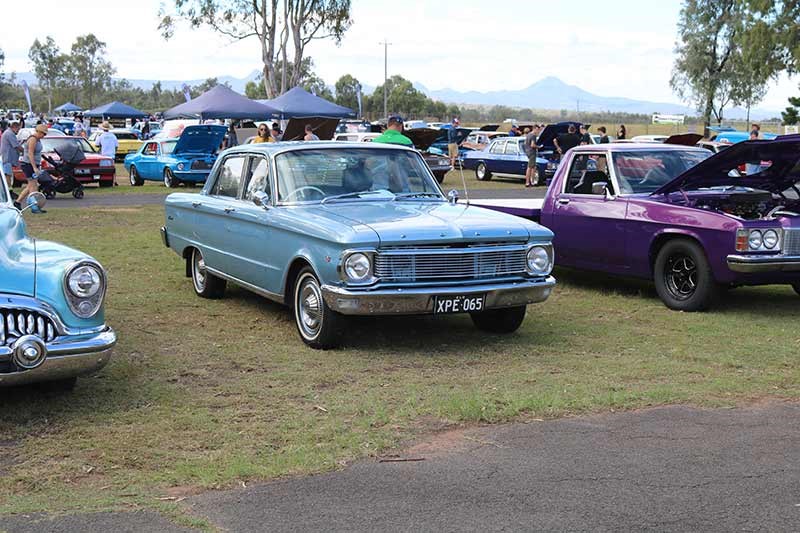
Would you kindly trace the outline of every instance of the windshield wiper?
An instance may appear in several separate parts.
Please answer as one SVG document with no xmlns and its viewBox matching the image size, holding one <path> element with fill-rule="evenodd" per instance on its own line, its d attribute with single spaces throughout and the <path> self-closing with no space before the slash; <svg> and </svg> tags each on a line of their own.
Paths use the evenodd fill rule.
<svg viewBox="0 0 800 533">
<path fill-rule="evenodd" d="M 365 195 L 378 194 L 383 194 L 387 193 L 394 194 L 389 191 L 385 189 L 380 189 L 378 190 L 368 190 L 353 192 L 346 193 L 327 197 L 323 199 L 321 203 L 323 204 L 333 200 L 353 198 L 358 198 Z"/>
<path fill-rule="evenodd" d="M 395 194 L 395 200 L 402 199 L 420 198 L 424 198 L 428 197 L 437 198 L 441 199 L 441 195 L 439 193 L 431 192 L 409 192 L 407 193 Z"/>
</svg>

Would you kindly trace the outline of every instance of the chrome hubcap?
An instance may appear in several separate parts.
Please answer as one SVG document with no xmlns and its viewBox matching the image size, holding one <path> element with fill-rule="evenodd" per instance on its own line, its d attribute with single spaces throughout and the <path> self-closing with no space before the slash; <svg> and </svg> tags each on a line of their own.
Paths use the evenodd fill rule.
<svg viewBox="0 0 800 533">
<path fill-rule="evenodd" d="M 304 335 L 308 338 L 313 338 L 317 336 L 320 330 L 323 318 L 322 297 L 319 287 L 315 280 L 309 277 L 302 282 L 297 299 L 297 315 L 298 323 Z"/>
<path fill-rule="evenodd" d="M 203 291 L 205 286 L 206 276 L 206 268 L 204 260 L 201 253 L 198 251 L 194 251 L 194 280 L 196 288 L 199 292 Z"/>
<path fill-rule="evenodd" d="M 665 272 L 665 284 L 672 295 L 679 300 L 685 300 L 691 297 L 697 289 L 697 269 L 695 263 L 690 257 L 683 255 L 678 255 L 670 258 L 667 264 L 667 268 Z"/>
<path fill-rule="evenodd" d="M 484 177 L 485 173 L 485 169 L 483 165 L 479 165 L 477 169 L 477 174 L 480 178 Z"/>
</svg>

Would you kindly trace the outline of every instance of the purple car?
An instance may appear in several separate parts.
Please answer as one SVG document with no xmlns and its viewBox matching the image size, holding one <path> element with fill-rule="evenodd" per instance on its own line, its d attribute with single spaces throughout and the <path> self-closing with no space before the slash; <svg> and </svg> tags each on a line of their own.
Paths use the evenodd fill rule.
<svg viewBox="0 0 800 533">
<path fill-rule="evenodd" d="M 570 151 L 557 172 L 541 206 L 524 213 L 555 232 L 554 245 L 557 265 L 654 280 L 659 297 L 671 309 L 693 311 L 709 308 L 723 288 L 747 285 L 790 284 L 800 294 L 800 134 L 769 140 L 741 142 L 714 156 L 701 148 L 646 144 L 614 144 L 581 146 Z M 494 205 L 496 209 L 518 214 L 526 212 L 517 205 Z"/>
</svg>

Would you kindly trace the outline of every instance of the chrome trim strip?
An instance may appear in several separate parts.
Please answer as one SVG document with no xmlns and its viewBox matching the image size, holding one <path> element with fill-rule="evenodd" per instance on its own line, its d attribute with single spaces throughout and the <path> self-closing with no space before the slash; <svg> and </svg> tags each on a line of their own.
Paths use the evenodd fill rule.
<svg viewBox="0 0 800 533">
<path fill-rule="evenodd" d="M 283 295 L 271 292 L 227 274 L 219 270 L 213 268 L 206 265 L 206 271 L 216 276 L 236 284 L 259 295 L 276 302 L 280 303 L 284 303 L 284 299 Z"/>
<path fill-rule="evenodd" d="M 727 256 L 727 262 L 728 268 L 732 271 L 742 273 L 785 272 L 796 272 L 800 271 L 800 255 L 790 256 L 785 255 L 759 256 L 748 256 L 731 254 Z"/>
<path fill-rule="evenodd" d="M 465 286 L 385 289 L 356 291 L 341 287 L 326 285 L 322 286 L 324 300 L 331 309 L 345 315 L 391 315 L 414 314 L 433 314 L 435 296 L 450 295 L 476 295 L 485 294 L 485 309 L 492 309 L 525 305 L 544 301 L 549 297 L 557 281 L 551 276 L 524 281 Z"/>
</svg>

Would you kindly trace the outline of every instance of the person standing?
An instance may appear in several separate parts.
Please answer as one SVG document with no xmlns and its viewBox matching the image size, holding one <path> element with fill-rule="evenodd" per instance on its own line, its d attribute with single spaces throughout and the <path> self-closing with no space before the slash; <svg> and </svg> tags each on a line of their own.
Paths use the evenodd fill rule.
<svg viewBox="0 0 800 533">
<path fill-rule="evenodd" d="M 305 133 L 304 137 L 304 141 L 318 141 L 321 139 L 313 132 L 313 128 L 310 124 L 306 124 L 304 128 Z"/>
<path fill-rule="evenodd" d="M 597 130 L 601 136 L 599 142 L 599 144 L 606 144 L 610 142 L 610 140 L 607 134 L 607 129 L 603 126 L 601 126 L 597 128 Z"/>
<path fill-rule="evenodd" d="M 570 124 L 568 128 L 568 133 L 559 135 L 553 141 L 559 155 L 562 156 L 569 150 L 579 145 L 581 137 L 577 133 L 574 125 Z"/>
<path fill-rule="evenodd" d="M 448 152 L 450 160 L 450 165 L 453 169 L 455 167 L 455 163 L 459 153 L 457 141 L 458 137 L 458 127 L 460 124 L 459 118 L 454 117 L 451 123 L 451 127 L 447 130 Z"/>
<path fill-rule="evenodd" d="M 100 125 L 103 132 L 97 139 L 96 143 L 100 149 L 101 155 L 109 157 L 115 160 L 116 158 L 116 151 L 119 144 L 115 135 L 109 131 L 110 129 L 110 125 L 106 120 Z"/>
<path fill-rule="evenodd" d="M 77 137 L 85 137 L 85 130 L 82 117 L 76 116 L 74 120 L 73 134 Z"/>
<path fill-rule="evenodd" d="M 14 183 L 13 172 L 13 167 L 19 166 L 19 156 L 22 152 L 22 147 L 17 137 L 20 127 L 18 121 L 13 120 L 0 137 L 0 156 L 2 159 L 2 167 L 10 190 L 12 195 L 12 199 L 16 199 L 17 195 L 11 189 Z"/>
<path fill-rule="evenodd" d="M 27 139 L 25 148 L 22 157 L 21 168 L 27 180 L 26 186 L 23 190 L 18 199 L 18 203 L 15 204 L 18 208 L 25 204 L 26 199 L 31 207 L 31 211 L 37 214 L 46 212 L 39 208 L 37 202 L 30 202 L 34 199 L 29 195 L 38 191 L 39 187 L 38 181 L 40 177 L 41 169 L 41 164 L 42 146 L 41 139 L 45 137 L 47 133 L 47 125 L 40 124 L 35 127 L 33 134 Z"/>
<path fill-rule="evenodd" d="M 538 156 L 538 149 L 541 147 L 537 145 L 537 141 L 540 131 L 539 125 L 534 125 L 531 131 L 525 136 L 524 147 L 525 154 L 527 155 L 528 159 L 525 177 L 525 187 L 532 187 L 539 184 L 539 178 L 538 169 L 536 165 L 536 161 Z"/>
<path fill-rule="evenodd" d="M 745 174 L 748 175 L 756 174 L 761 172 L 761 162 L 760 161 L 756 162 L 747 162 L 745 166 Z M 759 132 L 757 129 L 752 129 L 749 136 L 749 141 L 758 140 Z"/>
<path fill-rule="evenodd" d="M 592 144 L 592 140 L 590 135 L 585 124 L 581 124 L 579 128 L 580 141 L 579 145 L 588 145 Z"/>
<path fill-rule="evenodd" d="M 755 132 L 757 138 L 761 137 L 760 136 L 760 124 L 754 122 L 751 126 L 751 141 L 752 139 L 752 133 Z"/>
<path fill-rule="evenodd" d="M 624 124 L 620 124 L 620 125 L 617 132 L 617 140 L 623 140 L 627 139 L 627 132 L 626 128 Z"/>
<path fill-rule="evenodd" d="M 252 141 L 253 144 L 275 142 L 269 133 L 268 128 L 266 124 L 261 124 L 258 128 L 256 137 Z"/>
<path fill-rule="evenodd" d="M 378 143 L 397 144 L 407 146 L 413 146 L 413 143 L 410 138 L 402 134 L 404 124 L 402 118 L 398 116 L 390 116 L 387 125 L 387 129 L 379 136 L 372 140 L 373 143 Z"/>
</svg>

